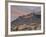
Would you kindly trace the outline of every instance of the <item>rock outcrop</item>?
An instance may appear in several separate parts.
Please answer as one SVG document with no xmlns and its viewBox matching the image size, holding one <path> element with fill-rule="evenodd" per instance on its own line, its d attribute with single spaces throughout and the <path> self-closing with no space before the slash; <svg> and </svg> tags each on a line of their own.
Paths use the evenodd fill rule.
<svg viewBox="0 0 46 37">
<path fill-rule="evenodd" d="M 34 15 L 31 13 L 26 15 L 20 16 L 15 20 L 11 22 L 11 31 L 15 31 L 24 30 L 36 30 L 40 29 L 41 25 L 40 27 L 41 21 L 41 20 L 40 16 L 36 17 L 38 15 Z"/>
</svg>

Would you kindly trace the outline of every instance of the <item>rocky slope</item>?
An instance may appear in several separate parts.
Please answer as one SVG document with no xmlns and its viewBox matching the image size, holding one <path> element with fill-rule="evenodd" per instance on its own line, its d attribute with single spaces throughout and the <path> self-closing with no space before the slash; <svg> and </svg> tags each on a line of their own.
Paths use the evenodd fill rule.
<svg viewBox="0 0 46 37">
<path fill-rule="evenodd" d="M 41 26 L 40 27 L 41 22 L 41 18 L 40 15 L 35 15 L 31 13 L 26 15 L 20 16 L 15 20 L 11 22 L 11 31 L 15 31 L 28 30 L 39 30 Z"/>
</svg>

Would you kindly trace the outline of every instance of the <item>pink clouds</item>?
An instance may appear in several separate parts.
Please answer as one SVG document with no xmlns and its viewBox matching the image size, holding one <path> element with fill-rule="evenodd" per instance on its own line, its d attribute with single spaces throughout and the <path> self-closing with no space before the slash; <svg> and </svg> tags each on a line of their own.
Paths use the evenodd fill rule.
<svg viewBox="0 0 46 37">
<path fill-rule="evenodd" d="M 26 11 L 22 11 L 15 8 L 12 8 L 11 11 L 11 15 L 14 16 L 18 16 L 16 17 L 28 14 Z"/>
</svg>

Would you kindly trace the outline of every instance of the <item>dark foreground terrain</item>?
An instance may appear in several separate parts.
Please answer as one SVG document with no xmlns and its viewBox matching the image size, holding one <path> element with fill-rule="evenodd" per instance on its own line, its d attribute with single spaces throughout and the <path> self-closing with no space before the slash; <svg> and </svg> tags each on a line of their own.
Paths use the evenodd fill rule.
<svg viewBox="0 0 46 37">
<path fill-rule="evenodd" d="M 17 19 L 11 22 L 11 31 L 24 31 L 24 30 L 40 30 L 41 29 L 41 16 L 40 15 L 34 15 L 31 13 L 27 15 L 23 15 L 23 16 L 18 17 Z M 33 15 L 33 16 L 32 16 Z"/>
</svg>

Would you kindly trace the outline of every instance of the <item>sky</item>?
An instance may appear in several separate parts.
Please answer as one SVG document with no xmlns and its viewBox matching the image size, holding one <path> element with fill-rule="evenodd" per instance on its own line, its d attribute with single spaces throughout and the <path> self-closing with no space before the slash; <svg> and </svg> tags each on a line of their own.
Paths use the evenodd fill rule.
<svg viewBox="0 0 46 37">
<path fill-rule="evenodd" d="M 41 11 L 41 7 L 37 6 L 18 6 L 12 5 L 11 8 L 11 21 L 12 21 L 19 17 L 20 16 L 22 16 L 30 13 L 34 13 L 39 14 L 37 13 Z"/>
</svg>

